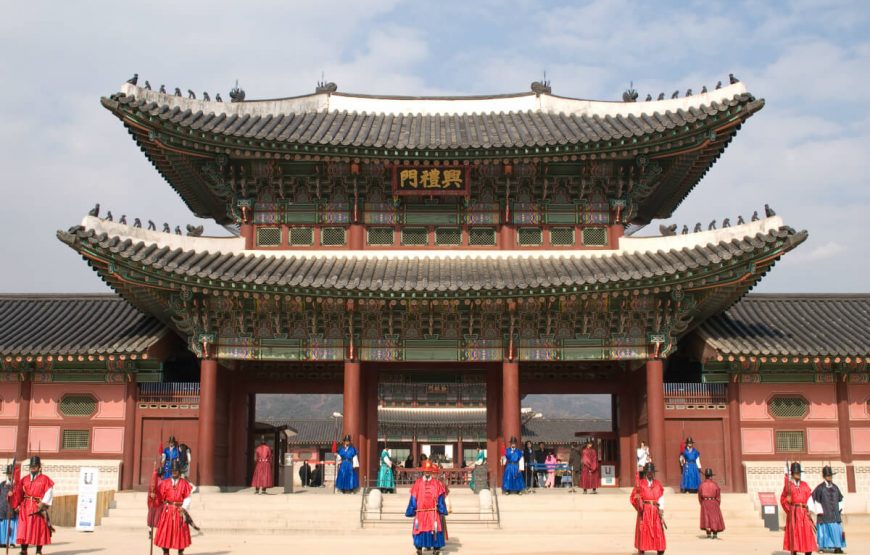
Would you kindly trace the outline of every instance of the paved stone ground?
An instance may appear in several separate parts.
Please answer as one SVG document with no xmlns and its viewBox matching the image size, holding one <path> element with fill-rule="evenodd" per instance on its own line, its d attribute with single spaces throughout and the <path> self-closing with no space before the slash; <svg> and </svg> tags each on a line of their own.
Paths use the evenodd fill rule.
<svg viewBox="0 0 870 555">
<path fill-rule="evenodd" d="M 185 555 L 249 555 L 280 554 L 300 552 L 315 553 L 352 553 L 356 555 L 413 555 L 410 536 L 375 530 L 363 530 L 347 536 L 318 535 L 271 536 L 260 538 L 245 538 L 222 535 L 195 536 L 191 548 L 185 551 Z M 469 555 L 514 555 L 633 554 L 632 538 L 629 534 L 619 535 L 565 534 L 551 535 L 545 530 L 536 535 L 507 533 L 497 530 L 458 533 L 450 539 L 445 553 Z M 131 555 L 148 553 L 149 547 L 145 532 L 137 533 L 112 530 L 98 530 L 92 533 L 77 532 L 72 529 L 60 529 L 55 537 L 57 543 L 45 549 L 45 555 L 114 554 Z M 667 554 L 711 555 L 740 553 L 774 555 L 781 555 L 782 534 L 770 532 L 767 537 L 769 541 L 759 541 L 759 537 L 749 538 L 732 537 L 725 532 L 720 540 L 713 541 L 701 537 L 679 536 L 670 539 Z M 870 554 L 870 533 L 849 536 L 849 554 Z"/>
</svg>

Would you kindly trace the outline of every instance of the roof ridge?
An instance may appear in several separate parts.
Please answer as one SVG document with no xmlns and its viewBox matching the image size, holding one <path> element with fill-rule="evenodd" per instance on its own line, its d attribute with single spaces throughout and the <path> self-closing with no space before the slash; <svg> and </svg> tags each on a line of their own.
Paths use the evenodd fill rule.
<svg viewBox="0 0 870 555">
<path fill-rule="evenodd" d="M 861 299 L 870 299 L 870 292 L 864 293 L 809 293 L 797 292 L 793 293 L 789 292 L 771 292 L 767 293 L 748 293 L 745 297 L 746 300 L 774 300 L 801 299 L 837 299 L 835 298 L 844 299 L 852 298 Z"/>
<path fill-rule="evenodd" d="M 115 292 L 96 293 L 69 293 L 65 292 L 31 293 L 5 293 L 0 293 L 0 300 L 7 299 L 32 299 L 75 300 L 90 299 L 88 298 L 107 300 L 117 300 L 127 302 Z"/>
</svg>

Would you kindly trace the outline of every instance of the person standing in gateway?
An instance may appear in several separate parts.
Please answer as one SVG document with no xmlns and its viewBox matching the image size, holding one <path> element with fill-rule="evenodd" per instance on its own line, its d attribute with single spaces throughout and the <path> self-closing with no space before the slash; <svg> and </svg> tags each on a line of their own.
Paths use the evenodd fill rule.
<svg viewBox="0 0 870 555">
<path fill-rule="evenodd" d="M 0 485 L 0 547 L 11 546 L 16 545 L 17 520 L 17 516 L 12 506 L 14 464 L 6 465 L 5 479 Z"/>
<path fill-rule="evenodd" d="M 338 473 L 335 484 L 336 489 L 346 494 L 354 492 L 359 486 L 359 481 L 356 470 L 359 466 L 357 449 L 351 444 L 351 435 L 345 435 L 343 439 L 343 444 L 337 453 Z"/>
<path fill-rule="evenodd" d="M 697 493 L 701 481 L 700 472 L 701 467 L 700 454 L 694 447 L 694 443 L 692 437 L 687 437 L 685 443 L 685 447 L 680 456 L 680 463 L 682 467 L 681 492 L 686 493 Z"/>
<path fill-rule="evenodd" d="M 582 453 L 582 463 L 581 486 L 585 495 L 590 488 L 593 494 L 597 494 L 597 490 L 600 485 L 600 469 L 597 450 L 593 447 L 593 441 L 587 441 Z"/>
<path fill-rule="evenodd" d="M 273 451 L 265 441 L 265 438 L 261 437 L 260 444 L 255 450 L 254 454 L 255 466 L 252 479 L 252 486 L 255 490 L 254 494 L 265 494 L 267 488 L 273 487 L 274 483 L 273 478 Z"/>
<path fill-rule="evenodd" d="M 385 445 L 380 455 L 380 465 L 377 486 L 383 493 L 395 493 L 395 478 L 393 472 L 393 463 L 390 450 Z"/>
<path fill-rule="evenodd" d="M 820 550 L 830 550 L 834 553 L 842 553 L 846 545 L 841 518 L 844 497 L 837 485 L 833 483 L 833 472 L 831 466 L 824 466 L 822 470 L 823 482 L 816 487 L 812 495 L 816 514 L 818 546 Z"/>
<path fill-rule="evenodd" d="M 505 495 L 512 493 L 521 494 L 525 487 L 525 482 L 522 474 L 523 458 L 523 452 L 517 446 L 517 437 L 511 437 L 510 442 L 510 446 L 506 451 L 504 457 L 504 467 L 502 489 Z"/>
</svg>

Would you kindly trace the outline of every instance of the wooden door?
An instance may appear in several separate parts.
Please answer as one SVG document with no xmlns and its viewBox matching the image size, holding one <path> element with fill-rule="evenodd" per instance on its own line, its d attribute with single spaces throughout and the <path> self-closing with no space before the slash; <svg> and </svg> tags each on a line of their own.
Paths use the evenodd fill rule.
<svg viewBox="0 0 870 555">
<path fill-rule="evenodd" d="M 174 436 L 178 442 L 187 444 L 192 452 L 193 464 L 190 470 L 190 479 L 197 484 L 198 476 L 198 462 L 202 454 L 198 452 L 198 421 L 194 419 L 171 419 L 143 418 L 142 425 L 141 443 L 139 451 L 141 459 L 139 468 L 138 485 L 147 487 L 149 483 L 155 463 L 159 464 L 160 458 L 169 436 Z"/>
<path fill-rule="evenodd" d="M 731 487 L 727 480 L 729 474 L 726 465 L 726 446 L 727 432 L 724 418 L 702 419 L 666 420 L 665 426 L 666 436 L 665 448 L 666 453 L 663 461 L 661 456 L 655 458 L 656 465 L 666 464 L 668 480 L 666 484 L 678 490 L 681 476 L 681 469 L 679 464 L 680 444 L 688 437 L 692 437 L 696 448 L 700 453 L 700 459 L 702 467 L 702 477 L 704 468 L 712 468 L 717 482 L 723 489 Z"/>
</svg>

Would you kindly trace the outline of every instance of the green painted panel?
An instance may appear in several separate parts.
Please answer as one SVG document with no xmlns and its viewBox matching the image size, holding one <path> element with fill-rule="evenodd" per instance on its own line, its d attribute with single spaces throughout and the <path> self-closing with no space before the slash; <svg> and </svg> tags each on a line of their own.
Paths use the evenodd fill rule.
<svg viewBox="0 0 870 555">
<path fill-rule="evenodd" d="M 814 383 L 814 375 L 809 373 L 767 373 L 765 374 L 761 374 L 761 383 Z"/>
</svg>

